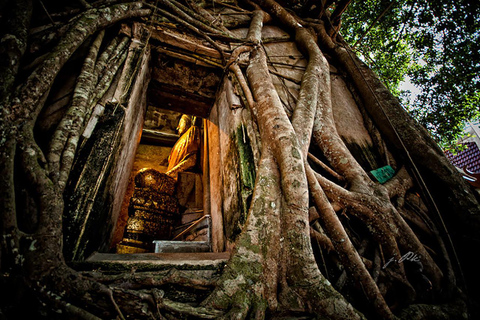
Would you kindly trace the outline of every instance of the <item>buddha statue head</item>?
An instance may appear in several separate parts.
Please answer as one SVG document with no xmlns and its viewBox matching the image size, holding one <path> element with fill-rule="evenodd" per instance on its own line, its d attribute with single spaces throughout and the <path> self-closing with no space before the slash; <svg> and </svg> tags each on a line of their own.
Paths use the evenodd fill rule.
<svg viewBox="0 0 480 320">
<path fill-rule="evenodd" d="M 192 117 L 184 114 L 182 116 L 176 129 L 177 129 L 178 134 L 181 136 L 192 126 Z"/>
</svg>

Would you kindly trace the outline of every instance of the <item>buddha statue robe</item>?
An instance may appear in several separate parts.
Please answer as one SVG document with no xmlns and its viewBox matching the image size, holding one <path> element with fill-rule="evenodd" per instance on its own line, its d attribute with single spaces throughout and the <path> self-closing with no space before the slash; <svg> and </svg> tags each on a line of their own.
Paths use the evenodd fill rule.
<svg viewBox="0 0 480 320">
<path fill-rule="evenodd" d="M 196 165 L 197 156 L 200 145 L 200 129 L 196 126 L 192 126 L 184 133 L 183 133 L 172 149 L 168 159 L 168 166 L 166 174 L 176 179 L 179 171 L 180 172 L 187 170 L 191 168 Z"/>
</svg>

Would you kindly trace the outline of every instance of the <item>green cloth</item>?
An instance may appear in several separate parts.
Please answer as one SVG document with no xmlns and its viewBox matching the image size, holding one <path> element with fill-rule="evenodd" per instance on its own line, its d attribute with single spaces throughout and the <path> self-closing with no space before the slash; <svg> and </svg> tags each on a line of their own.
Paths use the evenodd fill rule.
<svg viewBox="0 0 480 320">
<path fill-rule="evenodd" d="M 383 167 L 370 171 L 370 172 L 377 180 L 379 182 L 382 184 L 386 182 L 392 178 L 394 176 L 395 172 L 393 168 L 389 165 Z"/>
</svg>

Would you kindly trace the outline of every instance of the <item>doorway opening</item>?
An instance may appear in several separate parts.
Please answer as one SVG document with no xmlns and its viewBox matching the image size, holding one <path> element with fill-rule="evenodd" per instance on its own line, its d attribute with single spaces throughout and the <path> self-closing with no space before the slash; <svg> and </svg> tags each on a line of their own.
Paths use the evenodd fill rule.
<svg viewBox="0 0 480 320">
<path fill-rule="evenodd" d="M 204 196 L 203 159 L 205 155 L 203 144 L 204 127 L 203 118 L 149 105 L 146 114 L 141 139 L 137 149 L 126 192 L 114 235 L 112 245 L 118 253 L 207 252 L 211 251 L 211 224 L 209 214 L 204 211 Z"/>
</svg>

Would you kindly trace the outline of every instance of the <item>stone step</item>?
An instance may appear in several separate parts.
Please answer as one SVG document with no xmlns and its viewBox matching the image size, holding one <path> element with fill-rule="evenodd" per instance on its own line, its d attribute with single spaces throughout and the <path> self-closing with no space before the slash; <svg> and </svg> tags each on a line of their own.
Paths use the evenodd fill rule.
<svg viewBox="0 0 480 320">
<path fill-rule="evenodd" d="M 155 253 L 190 253 L 209 252 L 211 248 L 209 241 L 174 241 L 158 240 L 153 241 L 155 248 Z"/>
<path fill-rule="evenodd" d="M 230 256 L 229 252 L 216 253 L 212 252 L 178 253 L 152 253 L 128 254 L 100 253 L 96 252 L 89 257 L 86 261 L 80 262 L 71 262 L 73 268 L 80 271 L 85 270 L 93 270 L 100 269 L 103 271 L 128 272 L 134 269 L 138 272 L 145 271 L 155 271 L 172 269 L 185 270 L 212 270 L 221 271 L 225 265 Z"/>
</svg>

